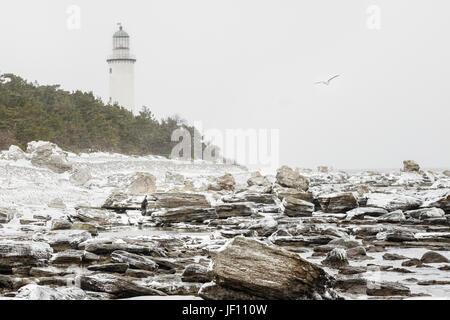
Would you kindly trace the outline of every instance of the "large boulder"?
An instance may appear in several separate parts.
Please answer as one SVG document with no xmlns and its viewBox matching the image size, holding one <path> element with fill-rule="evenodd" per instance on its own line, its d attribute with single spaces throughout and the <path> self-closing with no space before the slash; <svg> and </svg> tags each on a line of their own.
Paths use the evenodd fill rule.
<svg viewBox="0 0 450 320">
<path fill-rule="evenodd" d="M 277 170 L 276 181 L 281 186 L 289 188 L 293 188 L 299 190 L 307 191 L 309 187 L 309 180 L 305 177 L 301 175 L 297 172 L 287 166 L 283 166 Z"/>
<path fill-rule="evenodd" d="M 289 196 L 289 197 L 284 198 L 283 202 L 285 210 L 285 214 L 290 217 L 311 216 L 314 211 L 315 207 L 314 204 L 300 199 Z"/>
<path fill-rule="evenodd" d="M 334 193 L 332 194 L 324 195 L 317 197 L 322 210 L 327 213 L 343 213 L 355 208 L 358 207 L 358 201 L 353 193 Z"/>
<path fill-rule="evenodd" d="M 145 195 L 150 194 L 156 192 L 156 177 L 149 173 L 142 172 L 138 172 L 126 189 L 126 193 L 134 195 Z"/>
<path fill-rule="evenodd" d="M 229 191 L 233 191 L 235 187 L 235 181 L 232 175 L 228 173 L 225 174 L 225 175 L 215 178 L 215 181 L 208 186 L 208 190 L 215 191 L 223 191 L 221 190 Z"/>
<path fill-rule="evenodd" d="M 305 260 L 296 254 L 277 247 L 270 246 L 262 242 L 240 236 L 235 238 L 218 251 L 212 253 L 212 262 L 210 268 L 210 274 L 217 285 L 229 289 L 264 299 L 282 299 L 323 298 L 328 299 L 337 298 L 330 288 L 333 279 L 320 267 Z"/>
<path fill-rule="evenodd" d="M 36 266 L 48 262 L 51 256 L 53 251 L 49 244 L 41 242 L 30 242 L 20 241 L 4 240 L 0 242 L 0 271 L 11 271 L 13 268 L 25 266 Z"/>
<path fill-rule="evenodd" d="M 77 276 L 76 281 L 80 286 L 81 289 L 89 291 L 99 292 L 103 292 L 111 294 L 118 298 L 127 298 L 139 296 L 166 296 L 163 292 L 136 284 L 130 281 L 111 274 L 100 273 L 100 274 Z"/>
<path fill-rule="evenodd" d="M 67 153 L 60 149 L 56 144 L 49 142 L 37 141 L 39 142 L 34 141 L 27 144 L 27 153 L 29 153 L 31 157 L 31 163 L 36 166 L 43 167 L 47 168 L 57 173 L 63 173 L 72 169 L 72 164 L 68 161 L 67 157 Z"/>
<path fill-rule="evenodd" d="M 418 172 L 420 171 L 420 167 L 415 161 L 411 160 L 407 160 L 403 161 L 403 170 L 401 171 L 408 172 Z"/>
</svg>

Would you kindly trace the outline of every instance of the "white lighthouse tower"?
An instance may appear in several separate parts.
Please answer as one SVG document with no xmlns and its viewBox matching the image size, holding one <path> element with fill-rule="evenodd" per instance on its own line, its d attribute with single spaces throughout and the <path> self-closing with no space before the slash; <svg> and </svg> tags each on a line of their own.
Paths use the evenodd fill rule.
<svg viewBox="0 0 450 320">
<path fill-rule="evenodd" d="M 119 23 L 119 29 L 113 36 L 113 50 L 112 55 L 109 56 L 107 60 L 109 68 L 109 103 L 113 104 L 116 103 L 130 111 L 134 114 L 136 114 L 134 97 L 135 99 L 134 84 L 134 65 L 136 61 L 135 57 L 130 54 L 130 37 L 123 29 L 121 24 Z"/>
</svg>

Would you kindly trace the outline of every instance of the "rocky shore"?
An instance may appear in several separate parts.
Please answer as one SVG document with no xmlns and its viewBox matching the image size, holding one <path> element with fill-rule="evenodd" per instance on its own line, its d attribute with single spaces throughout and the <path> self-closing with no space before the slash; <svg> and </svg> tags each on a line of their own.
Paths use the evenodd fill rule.
<svg viewBox="0 0 450 320">
<path fill-rule="evenodd" d="M 321 167 L 317 170 L 282 167 L 274 174 L 266 176 L 239 166 L 209 163 L 202 161 L 184 162 L 149 156 L 137 157 L 100 153 L 73 155 L 48 142 L 30 142 L 26 152 L 15 146 L 0 153 L 0 299 L 109 299 L 174 297 L 194 299 L 417 299 L 450 297 L 450 171 L 423 171 L 415 161 L 405 161 L 401 169 L 390 172 L 365 171 L 350 173 Z"/>
</svg>

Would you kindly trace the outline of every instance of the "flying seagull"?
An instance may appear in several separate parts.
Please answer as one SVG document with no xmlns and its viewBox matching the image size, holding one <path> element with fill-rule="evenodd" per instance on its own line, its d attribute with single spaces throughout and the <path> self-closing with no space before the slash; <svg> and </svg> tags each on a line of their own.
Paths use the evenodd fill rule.
<svg viewBox="0 0 450 320">
<path fill-rule="evenodd" d="M 336 75 L 330 78 L 326 81 L 320 81 L 315 83 L 315 84 L 319 84 L 328 85 L 326 86 L 330 85 L 330 82 L 340 76 L 341 75 Z"/>
</svg>

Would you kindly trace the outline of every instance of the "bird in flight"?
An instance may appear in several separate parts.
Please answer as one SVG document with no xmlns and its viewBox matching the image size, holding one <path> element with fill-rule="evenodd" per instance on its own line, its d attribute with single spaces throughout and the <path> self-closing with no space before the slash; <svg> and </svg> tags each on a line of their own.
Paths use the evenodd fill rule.
<svg viewBox="0 0 450 320">
<path fill-rule="evenodd" d="M 336 75 L 332 77 L 325 81 L 320 81 L 315 83 L 316 85 L 321 84 L 329 86 L 331 81 L 335 79 L 341 75 Z"/>
</svg>

